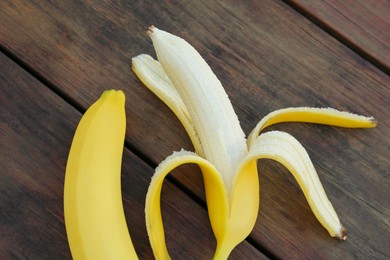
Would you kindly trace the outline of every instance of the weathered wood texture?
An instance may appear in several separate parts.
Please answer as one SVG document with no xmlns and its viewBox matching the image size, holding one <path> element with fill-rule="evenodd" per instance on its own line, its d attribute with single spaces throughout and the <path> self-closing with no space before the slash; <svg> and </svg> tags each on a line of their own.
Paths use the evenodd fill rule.
<svg viewBox="0 0 390 260">
<path fill-rule="evenodd" d="M 284 3 L 270 0 L 241 2 L 227 0 L 223 1 L 110 1 L 49 1 L 0 1 L 0 45 L 31 73 L 68 102 L 83 111 L 107 88 L 123 89 L 128 100 L 126 106 L 128 125 L 126 143 L 130 149 L 142 157 L 150 166 L 144 165 L 128 153 L 124 172 L 139 172 L 135 181 L 144 183 L 140 191 L 132 191 L 131 179 L 125 182 L 129 203 L 142 206 L 147 183 L 140 172 L 147 171 L 147 180 L 152 173 L 152 168 L 175 150 L 193 148 L 183 128 L 167 107 L 142 86 L 130 70 L 131 57 L 143 53 L 154 54 L 151 43 L 143 31 L 150 23 L 183 37 L 198 49 L 221 80 L 233 103 L 244 130 L 247 134 L 265 114 L 276 109 L 293 106 L 307 106 L 330 107 L 375 116 L 379 123 L 377 128 L 368 130 L 344 129 L 298 124 L 286 124 L 273 127 L 293 134 L 308 150 L 330 199 L 349 232 L 348 241 L 341 242 L 331 239 L 312 214 L 297 184 L 284 168 L 270 161 L 260 161 L 259 166 L 261 186 L 261 203 L 258 222 L 250 237 L 251 241 L 271 256 L 285 258 L 327 259 L 332 258 L 388 258 L 390 254 L 388 247 L 390 207 L 388 198 L 389 176 L 389 162 L 388 155 L 390 124 L 389 114 L 390 100 L 390 81 L 389 76 Z M 175 204 L 175 197 L 182 192 L 168 186 L 166 206 L 173 204 L 176 211 L 166 216 L 168 240 L 173 255 L 210 254 L 214 246 L 204 208 L 193 206 L 186 212 L 186 204 Z M 172 176 L 198 198 L 204 199 L 202 180 L 196 168 L 184 167 Z M 196 219 L 197 226 L 188 226 L 193 231 L 206 236 L 201 249 L 176 240 L 174 229 L 185 227 L 185 221 L 175 225 L 178 218 Z M 66 129 L 69 139 L 79 115 L 56 118 L 59 122 L 46 126 L 57 135 Z M 56 149 L 47 151 L 62 159 L 61 165 L 52 171 L 62 173 L 57 175 L 56 186 L 60 185 L 69 141 L 63 143 L 61 134 Z M 138 249 L 148 255 L 146 235 L 139 230 Z M 252 247 L 246 244 L 237 248 L 237 254 L 253 253 Z M 15 99 L 23 101 L 31 91 L 22 87 Z M 8 155 L 16 160 L 25 150 L 19 150 Z M 140 213 L 135 215 L 134 223 L 143 224 Z M 14 120 L 21 120 L 27 116 L 20 112 L 14 116 Z M 27 165 L 19 164 L 19 171 L 30 172 Z M 55 108 L 57 102 L 64 106 L 59 99 L 46 105 Z M 47 233 L 61 228 L 57 222 Z M 38 97 L 31 97 L 32 103 L 41 102 Z M 39 115 L 34 108 L 30 112 L 32 117 Z M 48 138 L 32 136 L 33 140 Z M 15 249 L 17 253 L 24 255 L 23 251 Z M 57 214 L 61 215 L 61 208 L 57 208 Z M 36 202 L 37 207 L 43 207 L 40 202 Z M 2 144 L 7 139 L 2 135 Z M 2 165 L 7 163 L 0 158 Z"/>
<path fill-rule="evenodd" d="M 75 129 L 82 114 L 2 54 L 0 54 L 0 66 L 1 114 L 1 136 L 2 144 L 0 166 L 1 170 L 0 181 L 0 259 L 70 259 L 70 253 L 67 242 L 63 214 L 63 188 L 66 160 Z M 173 258 L 179 258 L 185 254 L 196 259 L 212 258 L 215 242 L 210 226 L 206 225 L 208 218 L 206 210 L 168 182 L 164 190 L 162 204 L 170 249 Z M 122 179 L 124 208 L 134 245 L 141 259 L 153 259 L 146 232 L 144 217 L 144 200 L 153 169 L 125 148 L 123 162 Z M 239 259 L 251 257 L 265 258 L 261 253 L 248 243 L 244 243 L 233 255 Z"/>
<path fill-rule="evenodd" d="M 325 28 L 332 34 L 344 41 L 353 48 L 362 53 L 386 70 L 390 72 L 390 21 L 389 17 L 390 9 L 390 1 L 386 0 L 373 1 L 337 0 L 314 1 L 304 0 L 287 0 L 288 3 L 292 3 L 298 8 Z"/>
</svg>

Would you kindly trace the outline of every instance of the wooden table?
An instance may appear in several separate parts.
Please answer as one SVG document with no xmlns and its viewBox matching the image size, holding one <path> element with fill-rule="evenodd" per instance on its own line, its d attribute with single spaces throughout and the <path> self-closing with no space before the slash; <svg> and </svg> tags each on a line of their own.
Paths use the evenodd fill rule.
<svg viewBox="0 0 390 260">
<path fill-rule="evenodd" d="M 170 110 L 142 85 L 130 69 L 131 58 L 141 53 L 155 54 L 144 29 L 151 24 L 185 38 L 202 54 L 222 82 L 247 134 L 263 116 L 276 109 L 295 106 L 330 107 L 375 117 L 379 125 L 373 129 L 345 129 L 325 126 L 293 123 L 278 125 L 271 128 L 290 132 L 305 146 L 312 159 L 328 195 L 349 233 L 347 241 L 341 242 L 330 237 L 311 212 L 298 185 L 286 169 L 272 161 L 263 160 L 258 163 L 261 186 L 261 204 L 257 223 L 251 235 L 232 252 L 231 259 L 390 259 L 389 149 L 390 141 L 390 1 L 325 0 L 321 1 L 291 0 L 205 1 L 125 1 L 39 1 L 1 0 L 0 8 L 0 259 L 71 259 L 63 218 L 63 190 L 65 166 L 74 131 L 83 113 L 106 89 L 122 89 L 126 95 L 127 128 L 122 175 L 124 207 L 133 242 L 141 260 L 153 258 L 146 232 L 144 217 L 145 195 L 155 166 L 174 151 L 193 148 L 183 128 Z M 205 205 L 203 184 L 198 168 L 190 166 L 180 168 L 170 175 L 163 188 L 162 205 L 168 248 L 173 259 L 211 259 L 215 248 L 215 240 L 211 230 Z"/>
</svg>

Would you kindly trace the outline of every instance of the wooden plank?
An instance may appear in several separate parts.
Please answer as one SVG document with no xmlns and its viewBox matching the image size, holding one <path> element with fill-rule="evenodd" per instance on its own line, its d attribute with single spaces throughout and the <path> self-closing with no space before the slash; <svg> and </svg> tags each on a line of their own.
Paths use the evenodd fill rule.
<svg viewBox="0 0 390 260">
<path fill-rule="evenodd" d="M 249 133 L 261 117 L 276 109 L 291 106 L 331 106 L 343 110 L 375 116 L 380 123 L 378 128 L 370 130 L 349 130 L 292 124 L 278 127 L 295 135 L 308 149 L 331 200 L 351 233 L 349 240 L 341 244 L 331 239 L 311 214 L 296 184 L 282 168 L 269 162 L 261 162 L 261 209 L 258 223 L 252 235 L 253 240 L 265 247 L 279 257 L 288 258 L 292 253 L 308 258 L 333 257 L 379 257 L 390 255 L 387 248 L 388 234 L 381 231 L 389 229 L 386 220 L 389 216 L 386 173 L 389 163 L 387 152 L 390 124 L 388 115 L 389 99 L 389 77 L 284 4 L 277 1 L 252 1 L 240 2 L 226 1 L 172 1 L 165 3 L 138 2 L 134 3 L 116 2 L 108 5 L 101 2 L 80 3 L 75 1 L 26 3 L 6 1 L 0 2 L 0 44 L 84 108 L 107 87 L 123 88 L 128 98 L 128 124 L 133 127 L 127 132 L 127 142 L 153 162 L 158 163 L 174 150 L 192 147 L 183 129 L 170 111 L 141 85 L 128 68 L 131 57 L 143 52 L 153 53 L 151 44 L 143 32 L 145 27 L 151 23 L 184 37 L 199 50 L 220 78 L 232 100 L 245 132 Z M 178 179 L 198 196 L 203 197 L 202 181 L 195 168 L 193 172 L 174 174 Z M 366 237 L 370 237 L 370 243 L 366 243 Z M 281 171 L 281 175 L 270 174 Z"/>
<path fill-rule="evenodd" d="M 0 200 L 0 259 L 71 259 L 67 241 L 63 217 L 63 186 L 65 167 L 69 149 L 75 129 L 81 116 L 79 112 L 2 54 L 0 54 L 0 102 L 1 106 L 0 121 Z M 169 182 L 166 182 L 163 192 L 162 206 L 167 232 L 167 240 L 172 258 L 188 257 L 196 259 L 210 259 L 214 252 L 215 242 L 208 219 L 207 212 Z M 122 181 L 125 212 L 133 242 L 141 259 L 153 259 L 146 231 L 144 217 L 144 200 L 153 170 L 127 149 L 124 150 Z M 234 253 L 233 257 L 240 259 L 255 257 L 261 259 L 268 259 L 250 244 L 244 242 Z"/>
<path fill-rule="evenodd" d="M 300 11 L 315 21 L 331 33 L 354 48 L 365 56 L 372 60 L 386 71 L 390 72 L 390 2 L 385 0 L 375 1 L 359 1 L 349 0 L 345 1 L 339 0 L 312 1 L 304 0 L 288 0 L 287 3 L 291 4 Z"/>
</svg>

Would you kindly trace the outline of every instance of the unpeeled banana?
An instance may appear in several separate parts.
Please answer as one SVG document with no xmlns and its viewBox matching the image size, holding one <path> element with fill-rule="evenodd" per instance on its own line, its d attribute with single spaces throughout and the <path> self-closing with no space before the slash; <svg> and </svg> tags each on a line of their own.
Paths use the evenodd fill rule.
<svg viewBox="0 0 390 260">
<path fill-rule="evenodd" d="M 121 165 L 126 125 L 125 110 L 125 96 L 122 91 L 108 90 L 86 111 L 78 125 L 71 146 L 66 167 L 64 191 L 64 213 L 67 236 L 73 259 L 138 259 L 136 254 L 128 230 L 123 208 L 121 192 Z"/>
<path fill-rule="evenodd" d="M 288 168 L 294 176 L 302 190 L 312 210 L 319 221 L 328 231 L 331 236 L 346 240 L 346 232 L 327 197 L 307 152 L 295 138 L 285 132 L 273 131 L 261 134 L 262 130 L 269 125 L 281 122 L 307 122 L 346 127 L 374 127 L 376 123 L 373 118 L 342 112 L 329 108 L 309 108 L 303 107 L 282 109 L 269 114 L 254 128 L 247 140 L 227 95 L 220 82 L 205 61 L 195 49 L 183 39 L 152 26 L 147 29 L 157 55 L 158 61 L 145 54 L 132 58 L 132 69 L 142 82 L 164 102 L 169 106 L 183 124 L 194 146 L 196 153 L 184 151 L 176 152 L 167 158 L 157 167 L 148 190 L 145 207 L 147 230 L 153 251 L 157 259 L 170 259 L 166 246 L 160 207 L 160 194 L 165 176 L 176 167 L 189 163 L 199 165 L 204 178 L 206 197 L 210 221 L 217 240 L 215 259 L 226 259 L 237 244 L 246 238 L 253 228 L 258 214 L 259 202 L 259 185 L 256 160 L 262 158 L 274 159 Z"/>
</svg>

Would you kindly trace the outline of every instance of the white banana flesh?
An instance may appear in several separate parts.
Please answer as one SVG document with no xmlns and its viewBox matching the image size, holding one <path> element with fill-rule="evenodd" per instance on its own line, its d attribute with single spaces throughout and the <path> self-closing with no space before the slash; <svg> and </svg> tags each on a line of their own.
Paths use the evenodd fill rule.
<svg viewBox="0 0 390 260">
<path fill-rule="evenodd" d="M 145 85 L 170 107 L 183 124 L 193 143 L 197 154 L 185 152 L 175 153 L 162 162 L 157 168 L 148 191 L 146 202 L 146 217 L 147 229 L 153 251 L 157 259 L 170 259 L 166 246 L 159 201 L 162 183 L 166 175 L 176 167 L 188 163 L 198 164 L 202 171 L 206 189 L 206 197 L 211 225 L 217 240 L 217 247 L 214 259 L 226 259 L 235 246 L 247 237 L 253 228 L 258 214 L 259 200 L 259 185 L 256 160 L 263 158 L 273 159 L 285 165 L 295 177 L 317 219 L 328 231 L 331 236 L 346 240 L 346 232 L 327 197 L 316 172 L 307 153 L 300 143 L 290 135 L 277 131 L 260 134 L 263 129 L 272 124 L 283 122 L 307 122 L 346 127 L 375 127 L 375 121 L 370 117 L 365 117 L 328 108 L 287 108 L 270 113 L 254 128 L 247 141 L 229 99 L 220 82 L 205 61 L 193 47 L 181 38 L 151 26 L 147 29 L 158 57 L 159 62 L 144 53 L 132 59 L 132 69 Z"/>
<path fill-rule="evenodd" d="M 233 178 L 235 168 L 241 159 L 247 152 L 245 135 L 241 128 L 237 117 L 230 101 L 220 82 L 212 71 L 210 67 L 194 48 L 181 38 L 155 28 L 152 28 L 149 34 L 156 52 L 159 61 L 163 69 L 179 93 L 191 116 L 195 130 L 199 137 L 203 149 L 204 155 L 219 171 L 224 173 L 223 178 L 229 194 L 232 185 L 231 180 Z"/>
<path fill-rule="evenodd" d="M 152 58 L 150 55 L 142 54 L 132 59 L 133 69 L 143 83 L 173 111 L 185 128 L 198 154 L 203 155 L 203 150 L 198 136 L 194 127 L 192 119 L 186 106 L 180 95 L 163 69 L 160 63 Z"/>
</svg>

